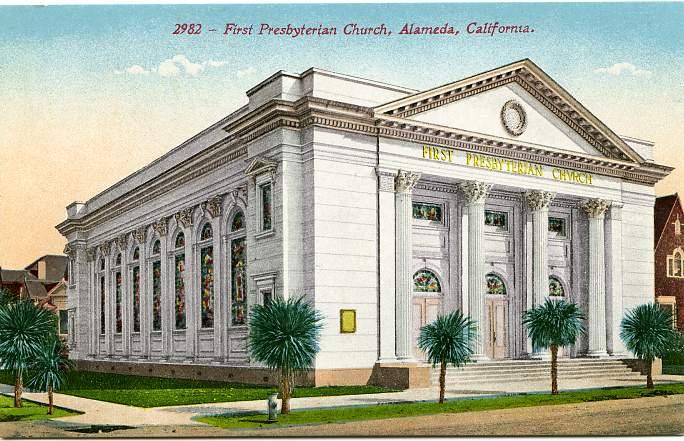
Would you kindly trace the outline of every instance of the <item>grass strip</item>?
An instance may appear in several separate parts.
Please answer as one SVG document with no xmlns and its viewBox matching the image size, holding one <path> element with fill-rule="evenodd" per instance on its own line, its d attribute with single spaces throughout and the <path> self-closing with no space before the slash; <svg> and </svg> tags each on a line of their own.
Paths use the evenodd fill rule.
<svg viewBox="0 0 684 441">
<path fill-rule="evenodd" d="M 261 400 L 265 400 L 268 394 L 276 391 L 276 387 L 260 385 L 239 384 L 216 381 L 196 380 L 172 378 L 148 377 L 131 375 L 82 371 L 69 371 L 67 375 L 65 386 L 57 392 L 64 394 L 103 401 L 146 408 L 210 403 Z M 372 386 L 331 386 L 329 387 L 303 387 L 295 389 L 294 397 L 306 397 L 351 395 L 394 392 L 399 390 Z M 14 378 L 8 372 L 0 372 L 0 383 L 13 384 Z"/>
<path fill-rule="evenodd" d="M 657 385 L 653 390 L 642 387 L 621 387 L 565 392 L 555 396 L 548 394 L 525 394 L 487 398 L 457 399 L 449 401 L 442 405 L 435 402 L 407 403 L 357 407 L 318 409 L 294 411 L 287 415 L 279 415 L 277 422 L 268 424 L 266 414 L 257 414 L 234 416 L 208 416 L 197 418 L 198 421 L 222 428 L 232 429 L 289 426 L 293 425 L 322 424 L 427 415 L 527 407 L 578 403 L 607 400 L 628 399 L 679 394 L 684 393 L 684 383 Z"/>
<path fill-rule="evenodd" d="M 51 418 L 70 416 L 78 414 L 61 408 L 55 407 L 53 411 L 53 415 L 47 415 L 47 406 L 25 400 L 22 400 L 23 407 L 19 408 L 13 408 L 14 401 L 13 397 L 8 397 L 0 394 L 0 422 L 9 422 L 31 420 L 41 420 Z"/>
</svg>

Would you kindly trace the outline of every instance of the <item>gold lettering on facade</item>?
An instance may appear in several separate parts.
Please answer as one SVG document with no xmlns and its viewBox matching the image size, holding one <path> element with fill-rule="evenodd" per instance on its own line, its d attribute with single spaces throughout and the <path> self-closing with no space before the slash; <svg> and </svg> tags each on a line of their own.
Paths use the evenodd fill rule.
<svg viewBox="0 0 684 441">
<path fill-rule="evenodd" d="M 466 153 L 465 160 L 465 164 L 468 166 L 512 174 L 538 177 L 544 177 L 545 170 L 543 165 L 532 163 L 525 161 L 512 160 L 474 153 Z M 580 172 L 573 170 L 554 167 L 551 170 L 551 177 L 556 181 L 584 185 L 593 185 L 593 175 L 586 172 Z M 425 159 L 443 162 L 453 162 L 453 150 L 434 146 L 423 145 L 423 158 Z"/>
</svg>

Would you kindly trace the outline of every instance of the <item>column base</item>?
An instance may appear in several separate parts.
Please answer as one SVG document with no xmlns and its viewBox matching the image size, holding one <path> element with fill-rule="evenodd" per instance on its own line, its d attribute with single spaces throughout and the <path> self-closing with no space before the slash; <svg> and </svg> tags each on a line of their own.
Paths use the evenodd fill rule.
<svg viewBox="0 0 684 441">
<path fill-rule="evenodd" d="M 591 358 L 608 358 L 610 357 L 608 353 L 604 350 L 600 351 L 593 351 L 587 352 L 586 357 Z"/>
<path fill-rule="evenodd" d="M 487 355 L 483 354 L 475 354 L 469 358 L 474 362 L 483 361 L 487 361 L 491 360 Z"/>
<path fill-rule="evenodd" d="M 541 360 L 546 361 L 551 360 L 551 353 L 547 351 L 543 351 L 545 352 L 534 352 L 530 354 L 529 353 L 529 358 L 533 360 Z"/>
</svg>

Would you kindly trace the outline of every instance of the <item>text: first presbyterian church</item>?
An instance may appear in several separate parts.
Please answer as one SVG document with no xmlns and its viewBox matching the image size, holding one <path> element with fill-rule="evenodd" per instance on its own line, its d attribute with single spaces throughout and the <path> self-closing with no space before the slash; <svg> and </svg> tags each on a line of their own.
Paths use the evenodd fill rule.
<svg viewBox="0 0 684 441">
<path fill-rule="evenodd" d="M 85 203 L 75 202 L 67 207 L 68 218 L 56 228 L 69 240 L 65 252 L 70 256 L 69 316 L 70 356 L 84 368 L 253 382 L 273 382 L 269 372 L 250 360 L 247 345 L 249 308 L 278 296 L 303 296 L 325 316 L 320 352 L 305 382 L 319 384 L 383 383 L 383 378 L 403 376 L 407 385 L 421 384 L 423 354 L 416 347 L 417 330 L 440 314 L 459 308 L 478 322 L 477 357 L 493 359 L 518 359 L 534 356 L 520 319 L 524 311 L 552 296 L 578 303 L 587 317 L 587 334 L 563 356 L 628 356 L 619 338 L 619 322 L 625 310 L 654 299 L 653 240 L 654 185 L 672 170 L 653 161 L 653 143 L 616 135 L 530 60 L 523 60 L 423 92 L 312 68 L 298 75 L 280 71 L 247 91 L 248 104 Z"/>
</svg>

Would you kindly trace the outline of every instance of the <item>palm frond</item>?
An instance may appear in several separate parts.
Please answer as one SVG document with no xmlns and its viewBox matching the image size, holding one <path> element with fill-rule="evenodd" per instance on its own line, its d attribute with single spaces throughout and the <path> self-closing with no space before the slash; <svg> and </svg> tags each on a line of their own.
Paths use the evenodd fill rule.
<svg viewBox="0 0 684 441">
<path fill-rule="evenodd" d="M 553 345 L 560 347 L 566 346 L 574 344 L 579 335 L 584 332 L 584 328 L 582 324 L 584 317 L 576 304 L 567 302 L 563 300 L 556 300 L 546 299 L 545 303 L 526 311 L 523 316 L 523 323 L 526 327 L 533 346 L 535 350 L 540 350 L 547 349 Z"/>
<path fill-rule="evenodd" d="M 307 370 L 311 368 L 317 354 L 320 350 L 319 341 L 323 318 L 319 313 L 301 298 L 290 298 L 286 300 L 278 297 L 267 305 L 255 305 L 252 309 L 249 322 L 250 327 L 248 348 L 253 359 L 264 364 L 270 368 L 284 370 L 290 372 L 298 370 Z"/>
<path fill-rule="evenodd" d="M 476 336 L 476 323 L 468 317 L 464 316 L 460 310 L 456 310 L 448 314 L 438 316 L 436 320 L 422 327 L 418 339 L 418 347 L 425 352 L 427 358 L 434 366 L 443 362 L 459 367 L 465 365 L 470 359 L 474 351 L 474 343 Z"/>
<path fill-rule="evenodd" d="M 676 332 L 672 327 L 672 316 L 658 305 L 651 303 L 640 305 L 626 313 L 621 323 L 621 331 L 620 336 L 628 350 L 632 352 L 637 357 L 643 360 L 650 361 L 665 356 L 676 338 Z"/>
<path fill-rule="evenodd" d="M 64 372 L 72 367 L 71 362 L 65 357 L 61 340 L 53 334 L 43 339 L 39 352 L 31 364 L 29 380 L 27 384 L 29 388 L 45 392 L 49 389 L 58 390 L 64 385 L 66 377 Z"/>
</svg>

